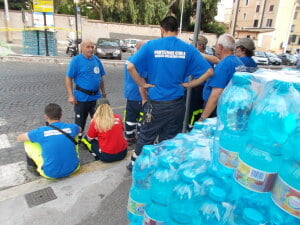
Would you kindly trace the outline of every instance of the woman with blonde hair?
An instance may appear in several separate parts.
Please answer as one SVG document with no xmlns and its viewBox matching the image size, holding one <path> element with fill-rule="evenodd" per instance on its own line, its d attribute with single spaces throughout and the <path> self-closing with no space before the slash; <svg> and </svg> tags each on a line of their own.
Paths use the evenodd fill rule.
<svg viewBox="0 0 300 225">
<path fill-rule="evenodd" d="M 87 134 L 87 138 L 91 145 L 90 149 L 94 156 L 96 160 L 100 160 L 104 162 L 112 162 L 124 159 L 127 153 L 127 143 L 124 137 L 124 126 L 121 118 L 118 114 L 113 114 L 112 110 L 107 99 L 102 98 L 97 101 L 97 108 L 90 125 Z M 86 140 L 81 140 L 84 142 Z"/>
</svg>

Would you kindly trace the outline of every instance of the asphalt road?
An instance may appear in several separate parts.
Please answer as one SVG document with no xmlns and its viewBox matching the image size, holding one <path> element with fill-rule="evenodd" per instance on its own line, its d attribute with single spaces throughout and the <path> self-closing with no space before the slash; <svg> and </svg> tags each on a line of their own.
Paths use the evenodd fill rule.
<svg viewBox="0 0 300 225">
<path fill-rule="evenodd" d="M 74 120 L 73 106 L 67 102 L 67 97 L 64 85 L 64 81 L 67 65 L 35 63 L 19 62 L 0 62 L 0 119 L 0 166 L 18 162 L 25 160 L 25 155 L 22 143 L 16 141 L 16 136 L 22 132 L 25 132 L 43 125 L 45 121 L 43 115 L 44 107 L 49 103 L 56 103 L 62 106 L 63 110 L 63 116 L 62 121 L 72 123 Z M 106 87 L 107 96 L 110 101 L 113 108 L 114 112 L 123 116 L 123 112 L 125 105 L 125 100 L 123 97 L 123 65 L 105 65 L 106 75 L 104 78 Z M 83 164 L 93 161 L 93 157 L 82 149 L 80 150 L 81 160 Z"/>
</svg>

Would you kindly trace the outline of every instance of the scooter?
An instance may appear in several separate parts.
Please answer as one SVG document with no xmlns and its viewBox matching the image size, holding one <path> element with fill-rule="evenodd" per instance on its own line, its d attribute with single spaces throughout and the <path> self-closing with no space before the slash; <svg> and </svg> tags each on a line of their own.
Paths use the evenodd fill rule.
<svg viewBox="0 0 300 225">
<path fill-rule="evenodd" d="M 68 39 L 68 43 L 67 47 L 66 54 L 70 57 L 76 56 L 78 53 L 76 44 L 76 40 L 70 39 Z"/>
</svg>

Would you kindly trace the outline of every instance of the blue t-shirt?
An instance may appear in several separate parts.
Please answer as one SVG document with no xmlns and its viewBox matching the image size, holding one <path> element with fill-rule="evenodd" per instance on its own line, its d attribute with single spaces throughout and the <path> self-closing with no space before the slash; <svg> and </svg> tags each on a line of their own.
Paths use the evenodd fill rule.
<svg viewBox="0 0 300 225">
<path fill-rule="evenodd" d="M 240 57 L 240 59 L 244 64 L 246 67 L 246 72 L 255 72 L 257 69 L 257 65 L 255 61 L 250 57 L 244 56 L 246 57 Z"/>
<path fill-rule="evenodd" d="M 195 78 L 197 78 L 207 71 L 211 67 L 195 47 L 182 41 L 176 37 L 172 36 L 173 37 L 165 37 L 150 41 L 143 45 L 139 51 L 129 59 L 140 73 L 146 72 L 147 76 L 147 83 L 155 85 L 155 87 L 148 88 L 148 97 L 150 100 L 161 101 L 173 100 L 183 96 L 184 94 L 184 89 L 181 85 L 190 74 Z"/>
<path fill-rule="evenodd" d="M 128 61 L 127 60 L 124 66 L 124 97 L 129 100 L 134 101 L 141 101 L 142 99 L 139 90 L 138 86 L 132 78 L 130 74 L 127 69 L 127 65 Z M 141 75 L 145 78 L 146 78 L 145 75 Z M 132 58 L 130 57 L 127 59 L 129 60 Z"/>
<path fill-rule="evenodd" d="M 58 178 L 67 176 L 71 174 L 75 170 L 79 164 L 79 158 L 74 143 L 62 133 L 48 126 L 43 126 L 27 133 L 31 142 L 36 142 L 40 144 L 42 149 L 42 155 L 43 161 L 42 168 L 45 174 L 50 177 L 54 178 Z M 56 122 L 51 124 L 61 129 L 69 134 L 74 137 L 79 133 L 80 129 L 77 125 L 73 124 L 68 124 L 60 122 Z"/>
<path fill-rule="evenodd" d="M 74 90 L 74 96 L 78 101 L 85 102 L 90 101 L 94 101 L 102 97 L 99 88 L 102 81 L 102 76 L 106 75 L 103 66 L 98 57 L 93 55 L 91 59 L 87 58 L 82 54 L 80 54 L 73 58 L 69 66 L 67 71 L 66 76 L 73 78 L 75 84 L 84 89 L 94 92 L 99 92 L 95 95 L 89 95 L 77 90 Z"/>
<path fill-rule="evenodd" d="M 208 79 L 203 90 L 203 99 L 204 101 L 208 101 L 210 95 L 212 90 L 212 88 L 216 87 L 217 88 L 225 88 L 238 68 L 240 67 L 244 68 L 245 67 L 243 63 L 237 56 L 231 55 L 226 57 L 217 64 L 214 71 L 214 75 Z"/>
</svg>

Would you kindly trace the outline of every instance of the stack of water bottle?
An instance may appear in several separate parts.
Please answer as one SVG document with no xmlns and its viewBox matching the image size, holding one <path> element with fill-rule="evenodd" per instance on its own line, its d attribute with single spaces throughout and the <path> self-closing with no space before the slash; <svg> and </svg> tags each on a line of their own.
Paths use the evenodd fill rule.
<svg viewBox="0 0 300 225">
<path fill-rule="evenodd" d="M 208 119 L 203 122 L 196 122 L 192 131 L 186 134 L 179 134 L 173 139 L 164 141 L 156 145 L 146 145 L 134 165 L 132 174 L 133 180 L 129 194 L 128 207 L 128 217 L 131 225 L 177 225 L 181 224 L 190 225 L 213 224 L 240 225 L 256 225 L 260 224 L 277 225 L 300 224 L 300 76 L 299 72 L 291 70 L 275 71 L 259 70 L 255 73 L 236 73 L 227 87 L 223 92 L 218 104 L 218 118 Z"/>
</svg>

